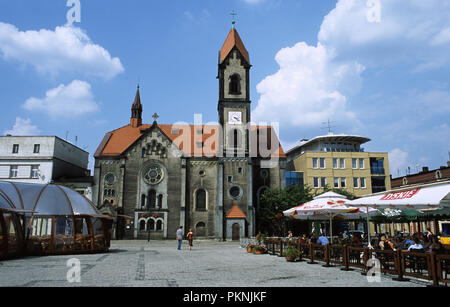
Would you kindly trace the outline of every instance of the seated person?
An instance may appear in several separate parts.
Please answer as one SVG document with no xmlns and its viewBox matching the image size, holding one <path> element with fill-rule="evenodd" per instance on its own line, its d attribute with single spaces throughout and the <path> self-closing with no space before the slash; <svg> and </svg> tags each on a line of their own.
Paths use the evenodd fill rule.
<svg viewBox="0 0 450 307">
<path fill-rule="evenodd" d="M 317 242 L 318 243 L 322 244 L 320 245 L 325 245 L 329 244 L 329 242 L 327 238 L 322 234 L 318 239 Z"/>
<path fill-rule="evenodd" d="M 410 246 L 409 245 L 408 251 L 412 251 L 423 250 L 424 248 L 422 244 L 418 243 L 418 241 L 414 240 L 414 244 Z"/>
</svg>

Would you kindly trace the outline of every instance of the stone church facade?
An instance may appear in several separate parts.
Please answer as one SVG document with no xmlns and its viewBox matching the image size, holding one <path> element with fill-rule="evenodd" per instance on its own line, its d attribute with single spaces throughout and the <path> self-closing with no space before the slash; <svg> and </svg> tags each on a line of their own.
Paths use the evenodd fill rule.
<svg viewBox="0 0 450 307">
<path fill-rule="evenodd" d="M 256 126 L 251 123 L 250 80 L 249 74 L 251 66 L 248 53 L 237 31 L 233 27 L 219 53 L 218 78 L 219 82 L 218 125 L 159 125 L 156 112 L 152 124 L 142 124 L 143 106 L 138 88 L 131 110 L 131 118 L 129 124 L 106 134 L 95 154 L 94 187 L 93 200 L 102 212 L 110 214 L 115 218 L 115 237 L 119 239 L 172 239 L 180 225 L 186 230 L 192 228 L 196 237 L 211 238 L 219 240 L 232 240 L 255 235 L 258 229 L 257 213 L 259 209 L 260 195 L 267 189 L 284 186 L 285 155 L 273 128 L 269 126 Z"/>
</svg>

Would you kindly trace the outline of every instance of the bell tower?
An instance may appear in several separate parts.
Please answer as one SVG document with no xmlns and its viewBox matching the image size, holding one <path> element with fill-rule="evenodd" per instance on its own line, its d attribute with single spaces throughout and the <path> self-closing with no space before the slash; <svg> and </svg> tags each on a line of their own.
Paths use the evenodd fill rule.
<svg viewBox="0 0 450 307">
<path fill-rule="evenodd" d="M 247 156 L 249 151 L 249 133 L 247 129 L 247 124 L 251 121 L 250 108 L 250 97 L 249 74 L 251 66 L 248 53 L 235 27 L 233 21 L 233 26 L 228 35 L 219 53 L 218 75 L 219 85 L 219 99 L 218 108 L 219 122 L 223 128 L 223 154 L 228 156 L 232 153 L 241 156 Z"/>
</svg>

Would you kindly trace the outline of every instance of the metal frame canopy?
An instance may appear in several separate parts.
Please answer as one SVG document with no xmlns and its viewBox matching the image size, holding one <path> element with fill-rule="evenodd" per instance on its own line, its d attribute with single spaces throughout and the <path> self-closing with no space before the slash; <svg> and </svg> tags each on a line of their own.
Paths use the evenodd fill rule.
<svg viewBox="0 0 450 307">
<path fill-rule="evenodd" d="M 12 183 L 12 182 L 0 181 L 0 208 L 4 210 L 34 216 L 88 216 L 102 218 L 111 218 L 111 217 L 101 214 L 95 207 L 86 197 L 67 187 L 58 185 L 46 184 Z"/>
<path fill-rule="evenodd" d="M 112 217 L 100 213 L 90 200 L 74 190 L 64 186 L 49 184 L 35 184 L 0 181 L 0 243 L 0 258 L 20 255 L 24 252 L 31 255 L 68 254 L 91 252 L 102 252 L 107 251 L 110 245 L 110 233 L 112 222 Z"/>
<path fill-rule="evenodd" d="M 347 202 L 347 205 L 357 207 L 366 206 L 370 206 L 374 208 L 385 208 L 408 209 L 417 209 L 415 210 L 445 207 L 450 207 L 450 181 L 444 181 L 430 184 L 418 185 L 374 194 Z"/>
</svg>

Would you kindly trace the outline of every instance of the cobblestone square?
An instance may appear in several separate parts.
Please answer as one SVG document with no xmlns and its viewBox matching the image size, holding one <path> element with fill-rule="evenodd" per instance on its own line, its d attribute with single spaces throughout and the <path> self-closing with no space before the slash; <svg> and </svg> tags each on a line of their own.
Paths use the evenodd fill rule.
<svg viewBox="0 0 450 307">
<path fill-rule="evenodd" d="M 339 266 L 328 268 L 322 267 L 321 263 L 312 265 L 305 262 L 290 263 L 277 256 L 248 254 L 237 242 L 195 241 L 193 250 L 189 251 L 185 241 L 181 250 L 177 250 L 175 240 L 163 241 L 113 241 L 109 253 L 89 255 L 35 257 L 28 257 L 0 262 L 0 287 L 174 287 L 424 287 L 430 283 L 414 279 L 408 282 L 393 281 L 391 275 L 382 275 L 380 283 L 370 283 L 358 270 L 343 272 Z M 68 268 L 67 261 L 72 258 L 80 259 L 81 266 L 81 283 L 68 283 L 67 278 Z"/>
</svg>

